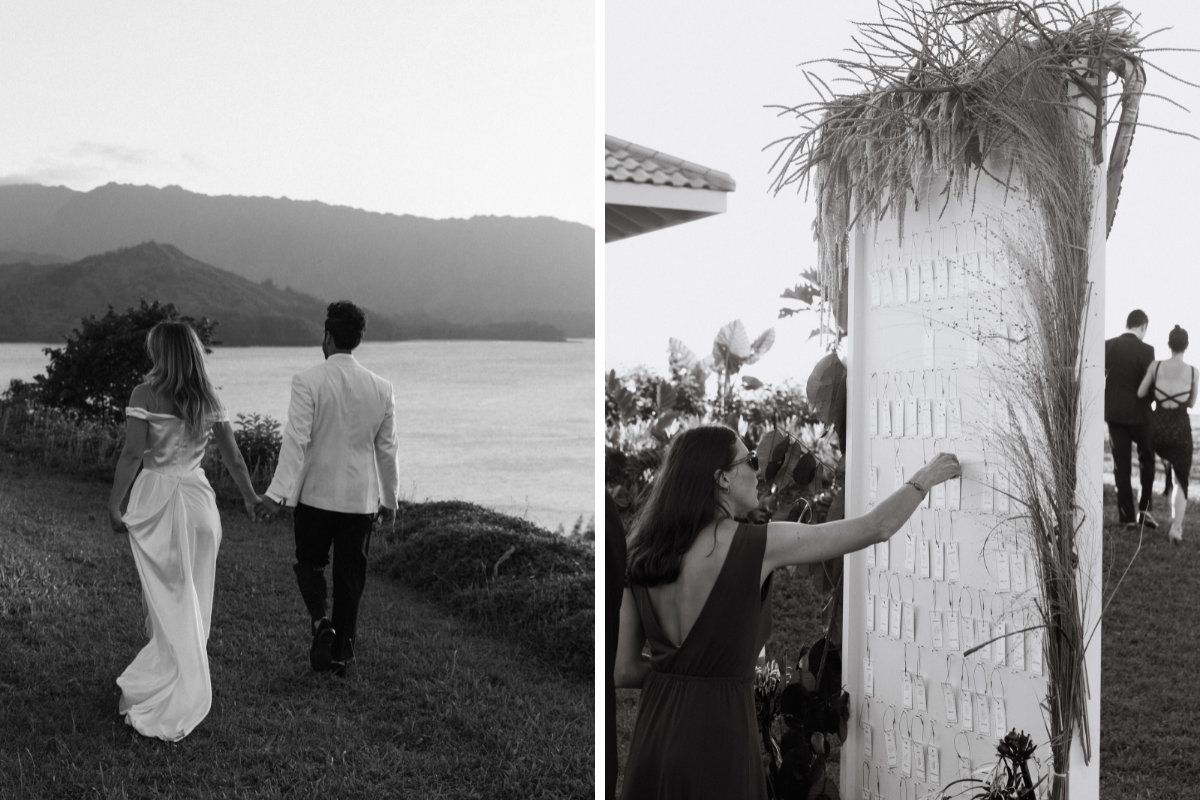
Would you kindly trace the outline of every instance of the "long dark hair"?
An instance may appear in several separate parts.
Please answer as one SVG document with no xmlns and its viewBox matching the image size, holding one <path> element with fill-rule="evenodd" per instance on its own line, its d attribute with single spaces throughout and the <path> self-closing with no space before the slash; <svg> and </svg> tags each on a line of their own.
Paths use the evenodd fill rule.
<svg viewBox="0 0 1200 800">
<path fill-rule="evenodd" d="M 730 428 L 720 425 L 705 425 L 683 431 L 672 440 L 664 462 L 653 482 L 650 494 L 634 524 L 628 550 L 626 578 L 631 585 L 654 586 L 675 581 L 679 575 L 683 556 L 692 545 L 699 530 L 712 521 L 729 514 L 718 500 L 714 473 L 729 465 L 736 451 L 737 434 Z"/>
</svg>

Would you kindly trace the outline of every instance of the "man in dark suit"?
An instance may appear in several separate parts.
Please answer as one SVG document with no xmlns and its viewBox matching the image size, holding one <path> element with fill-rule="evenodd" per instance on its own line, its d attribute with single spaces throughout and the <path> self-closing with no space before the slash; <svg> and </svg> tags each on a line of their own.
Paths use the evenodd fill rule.
<svg viewBox="0 0 1200 800">
<path fill-rule="evenodd" d="M 605 565 L 606 601 L 605 609 L 606 639 L 606 760 L 605 764 L 606 782 L 606 798 L 614 798 L 618 767 L 618 751 L 616 727 L 616 700 L 613 676 L 615 663 L 620 611 L 624 589 L 624 577 L 626 562 L 626 549 L 625 532 L 616 504 L 606 491 L 605 512 L 606 561 Z"/>
<path fill-rule="evenodd" d="M 1110 433 L 1117 497 L 1119 522 L 1129 525 L 1142 524 L 1152 528 L 1159 527 L 1150 515 L 1155 459 L 1150 440 L 1149 417 L 1151 398 L 1138 399 L 1137 390 L 1148 368 L 1154 361 L 1154 347 L 1143 342 L 1148 326 L 1148 317 L 1141 309 L 1134 309 L 1127 317 L 1126 333 L 1105 341 L 1105 419 Z M 1133 443 L 1137 444 L 1141 486 L 1136 517 L 1131 486 L 1131 460 Z"/>
</svg>

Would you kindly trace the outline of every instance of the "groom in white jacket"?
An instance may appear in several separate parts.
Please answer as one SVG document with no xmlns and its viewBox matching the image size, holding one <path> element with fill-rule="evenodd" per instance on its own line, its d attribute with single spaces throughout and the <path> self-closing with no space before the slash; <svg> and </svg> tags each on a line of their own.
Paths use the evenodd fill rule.
<svg viewBox="0 0 1200 800">
<path fill-rule="evenodd" d="M 344 675 L 353 664 L 358 608 L 365 583 L 370 536 L 375 525 L 394 526 L 398 487 L 397 452 L 392 384 L 360 365 L 351 353 L 361 342 L 366 322 L 364 312 L 352 303 L 341 301 L 328 305 L 322 348 L 326 361 L 293 377 L 288 414 L 276 471 L 262 503 L 267 514 L 273 515 L 284 505 L 295 508 L 293 516 L 296 548 L 295 570 L 301 594 L 312 620 L 310 660 L 313 669 Z M 332 617 L 327 617 L 325 570 L 333 547 Z"/>
</svg>

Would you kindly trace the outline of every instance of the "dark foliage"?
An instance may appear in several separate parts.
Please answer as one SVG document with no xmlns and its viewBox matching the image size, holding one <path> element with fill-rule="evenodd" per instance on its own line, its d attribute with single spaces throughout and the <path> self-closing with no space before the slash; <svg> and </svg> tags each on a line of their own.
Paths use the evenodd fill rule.
<svg viewBox="0 0 1200 800">
<path fill-rule="evenodd" d="M 194 328 L 205 348 L 214 343 L 213 334 L 217 323 L 205 317 L 198 320 L 180 315 L 173 305 L 141 300 L 139 307 L 117 313 L 111 305 L 103 317 L 90 316 L 83 319 L 62 348 L 45 348 L 50 361 L 44 375 L 35 376 L 36 396 L 42 404 L 74 413 L 83 419 L 120 424 L 124 416 L 123 411 L 134 387 L 142 382 L 151 365 L 145 346 L 146 333 L 157 323 L 166 320 L 184 321 Z"/>
</svg>

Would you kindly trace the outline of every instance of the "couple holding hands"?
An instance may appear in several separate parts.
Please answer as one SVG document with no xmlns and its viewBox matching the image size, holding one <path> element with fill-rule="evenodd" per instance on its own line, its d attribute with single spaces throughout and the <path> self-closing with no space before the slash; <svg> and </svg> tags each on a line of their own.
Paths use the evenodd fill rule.
<svg viewBox="0 0 1200 800">
<path fill-rule="evenodd" d="M 122 691 L 118 710 L 141 735 L 175 741 L 187 736 L 206 716 L 212 703 L 207 646 L 221 524 L 214 493 L 200 466 L 207 443 L 213 441 L 242 495 L 246 510 L 251 519 L 271 518 L 284 506 L 293 507 L 297 584 L 312 622 L 311 668 L 345 675 L 353 665 L 357 612 L 365 582 L 370 535 L 376 527 L 393 528 L 397 504 L 398 477 L 393 385 L 360 365 L 351 352 L 360 344 L 366 322 L 363 311 L 345 301 L 328 305 L 322 348 L 326 361 L 293 377 L 287 422 L 274 478 L 264 494 L 256 494 L 226 413 L 208 377 L 200 339 L 185 322 L 161 322 L 148 333 L 146 343 L 152 366 L 145 382 L 134 388 L 126 412 L 126 440 L 118 461 L 108 510 L 113 532 L 127 532 L 141 583 L 149 640 L 117 681 Z M 333 552 L 332 616 L 327 616 L 325 569 Z M 126 512 L 120 510 L 128 492 Z"/>
</svg>

